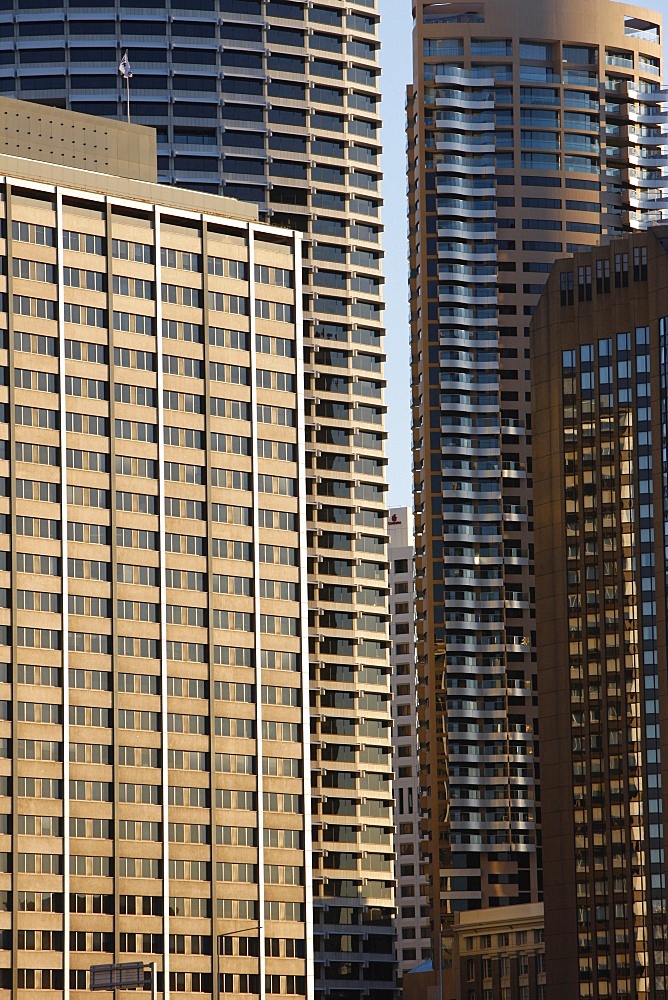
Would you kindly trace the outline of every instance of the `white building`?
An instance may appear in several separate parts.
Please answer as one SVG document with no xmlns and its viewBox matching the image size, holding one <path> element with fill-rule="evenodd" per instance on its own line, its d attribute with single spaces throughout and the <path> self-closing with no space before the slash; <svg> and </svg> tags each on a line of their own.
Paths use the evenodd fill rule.
<svg viewBox="0 0 668 1000">
<path fill-rule="evenodd" d="M 397 930 L 398 968 L 400 977 L 422 960 L 430 956 L 426 899 L 420 890 L 420 844 L 415 649 L 413 566 L 414 552 L 414 520 L 412 510 L 406 507 L 390 508 L 389 533 L 392 694 L 394 732 L 393 753 L 395 784 L 395 820 L 397 863 Z"/>
</svg>

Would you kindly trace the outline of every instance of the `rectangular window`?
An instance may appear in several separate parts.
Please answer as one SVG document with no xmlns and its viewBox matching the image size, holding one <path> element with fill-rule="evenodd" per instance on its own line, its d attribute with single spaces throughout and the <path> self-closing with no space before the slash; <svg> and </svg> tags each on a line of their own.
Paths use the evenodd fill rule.
<svg viewBox="0 0 668 1000">
<path fill-rule="evenodd" d="M 562 306 L 568 306 L 573 305 L 574 299 L 574 275 L 572 271 L 564 272 L 560 275 L 560 300 Z"/>
<path fill-rule="evenodd" d="M 604 260 L 597 260 L 596 265 L 596 290 L 598 294 L 608 293 L 610 290 L 610 262 L 608 258 Z"/>
<path fill-rule="evenodd" d="M 628 254 L 624 253 L 615 254 L 615 288 L 623 288 L 628 287 L 629 281 L 629 267 Z"/>
<path fill-rule="evenodd" d="M 648 259 L 648 252 L 646 246 L 634 247 L 633 257 L 634 261 L 634 282 L 647 281 Z"/>
<path fill-rule="evenodd" d="M 580 266 L 578 269 L 578 302 L 592 301 L 592 270 L 591 266 Z"/>
</svg>

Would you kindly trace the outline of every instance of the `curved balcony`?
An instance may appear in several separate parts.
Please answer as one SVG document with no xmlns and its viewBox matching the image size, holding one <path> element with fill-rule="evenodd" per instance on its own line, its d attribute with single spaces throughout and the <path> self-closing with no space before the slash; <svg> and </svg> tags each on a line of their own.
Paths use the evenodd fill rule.
<svg viewBox="0 0 668 1000">
<path fill-rule="evenodd" d="M 482 533 L 470 534 L 463 534 L 457 531 L 449 532 L 444 530 L 443 537 L 444 541 L 451 542 L 459 540 L 463 543 L 469 543 L 478 545 L 491 544 L 500 544 L 502 540 L 502 533 L 486 534 Z"/>
<path fill-rule="evenodd" d="M 467 131 L 471 132 L 482 131 L 494 131 L 495 125 L 493 115 L 489 115 L 485 114 L 485 109 L 476 108 L 476 114 L 472 115 L 465 114 L 459 111 L 450 110 L 452 106 L 442 105 L 449 110 L 439 110 L 433 116 L 433 120 L 438 126 L 442 123 L 447 123 L 451 124 L 460 131 Z M 427 112 L 425 112 L 425 122 L 427 118 Z"/>
<path fill-rule="evenodd" d="M 489 285 L 488 295 L 493 294 L 497 296 L 496 283 L 490 285 L 490 278 L 496 282 L 497 271 L 496 267 L 491 266 L 476 270 L 475 268 L 468 267 L 464 265 L 457 264 L 455 265 L 442 265 L 438 272 L 438 281 L 443 282 L 457 280 L 465 281 L 467 285 L 472 285 L 477 288 L 481 285 Z"/>
<path fill-rule="evenodd" d="M 634 108 L 629 106 L 626 112 L 627 118 L 630 122 L 649 125 L 664 125 L 668 116 L 663 110 L 655 111 L 646 111 L 642 112 Z M 642 101 L 641 104 L 646 104 L 647 102 Z"/>
<path fill-rule="evenodd" d="M 651 193 L 665 190 L 665 179 L 663 178 L 650 179 L 642 178 L 636 178 L 632 175 L 630 175 L 629 180 L 630 187 L 638 189 L 644 193 L 646 192 Z"/>
<path fill-rule="evenodd" d="M 629 98 L 644 104 L 654 105 L 668 103 L 668 89 L 661 89 L 654 91 L 641 91 L 629 85 L 626 89 L 626 93 Z"/>
<path fill-rule="evenodd" d="M 464 325 L 471 325 L 475 327 L 479 327 L 483 326 L 492 328 L 496 328 L 498 323 L 498 319 L 496 315 L 492 317 L 485 317 L 474 310 L 465 310 L 461 308 L 444 306 L 439 309 L 438 319 L 440 323 L 446 323 L 454 319 Z"/>
<path fill-rule="evenodd" d="M 475 304 L 468 307 L 451 304 L 445 304 L 439 305 L 438 314 L 440 322 L 447 322 L 451 320 L 456 320 L 463 325 L 475 324 L 485 326 L 498 324 L 498 315 L 495 302 L 488 306 Z"/>
<path fill-rule="evenodd" d="M 476 447 L 472 441 L 468 446 L 462 443 L 455 445 L 452 444 L 453 438 L 443 440 L 441 452 L 451 457 L 464 456 L 478 458 L 492 458 L 498 454 L 498 449 Z M 501 520 L 501 514 L 495 515 L 486 515 L 486 517 L 497 517 Z"/>
<path fill-rule="evenodd" d="M 488 243 L 481 243 L 475 239 L 467 243 L 455 243 L 439 242 L 437 246 L 437 253 L 439 260 L 446 258 L 450 260 L 453 253 L 457 254 L 458 259 L 462 261 L 468 261 L 472 263 L 485 262 L 496 262 L 497 254 L 495 249 L 490 249 Z"/>
<path fill-rule="evenodd" d="M 445 173 L 450 170 L 454 172 L 468 174 L 482 174 L 493 175 L 496 170 L 496 162 L 494 157 L 485 157 L 481 156 L 474 158 L 467 158 L 459 156 L 452 156 L 436 164 L 437 173 Z"/>
<path fill-rule="evenodd" d="M 504 606 L 503 600 L 479 599 L 475 599 L 471 596 L 467 596 L 464 602 L 466 607 L 471 608 L 502 610 Z M 450 599 L 446 597 L 444 600 L 444 606 L 447 608 L 451 606 L 459 606 L 464 599 Z M 454 692 L 460 689 L 453 689 Z"/>
<path fill-rule="evenodd" d="M 485 238 L 492 239 L 496 237 L 496 226 L 486 222 L 470 223 L 463 220 L 444 219 L 439 217 L 437 219 L 438 237 L 451 233 L 472 241 Z"/>
<path fill-rule="evenodd" d="M 461 357 L 455 358 L 443 357 L 443 354 L 449 352 L 442 352 L 440 360 L 442 381 L 465 382 L 463 375 L 469 375 L 473 383 L 476 379 L 478 384 L 495 387 L 498 381 L 497 377 L 489 377 L 498 375 L 498 360 L 487 359 L 483 362 L 479 362 L 474 358 Z"/>
<path fill-rule="evenodd" d="M 501 643 L 491 634 L 485 637 L 481 636 L 476 637 L 460 636 L 448 636 L 446 640 L 446 647 L 451 649 L 458 648 L 476 650 L 479 652 L 488 652 L 493 651 L 499 653 L 503 648 Z"/>
<path fill-rule="evenodd" d="M 484 206 L 473 200 L 469 203 L 463 202 L 459 202 L 455 205 L 442 204 L 441 199 L 437 199 L 437 214 L 439 218 L 443 215 L 450 219 L 453 215 L 462 216 L 466 219 L 476 219 L 491 220 L 496 219 L 497 211 L 496 205 Z"/>
<path fill-rule="evenodd" d="M 472 137 L 457 136 L 453 132 L 451 135 L 438 139 L 435 144 L 436 151 L 460 150 L 474 154 L 479 153 L 483 153 L 492 154 L 495 149 L 495 144 L 494 139 L 487 136 L 482 136 L 478 138 Z"/>
<path fill-rule="evenodd" d="M 503 563 L 506 565 L 519 566 L 524 565 L 528 565 L 528 553 L 522 553 L 518 550 L 517 554 L 512 552 L 503 556 Z"/>
<path fill-rule="evenodd" d="M 497 338 L 495 333 L 483 330 L 478 333 L 474 331 L 452 329 L 445 331 L 441 330 L 439 341 L 441 347 L 452 345 L 471 347 L 488 347 L 492 348 L 497 346 Z"/>
<path fill-rule="evenodd" d="M 494 482 L 467 480 L 461 479 L 447 479 L 442 488 L 442 495 L 444 499 L 459 499 L 469 497 L 476 499 L 482 497 L 486 500 L 496 500 L 501 498 L 501 483 L 500 478 Z"/>
<path fill-rule="evenodd" d="M 471 399 L 471 396 L 464 393 L 447 393 L 442 391 L 441 403 L 452 411 L 473 414 L 494 414 L 498 412 L 498 402 L 490 403 L 477 402 Z"/>
<path fill-rule="evenodd" d="M 435 97 L 435 107 L 451 107 L 453 101 L 456 101 L 457 106 L 461 108 L 473 111 L 482 111 L 493 110 L 495 106 L 495 100 L 486 93 L 482 93 L 479 95 L 468 95 L 465 93 L 460 93 L 451 97 Z"/>
<path fill-rule="evenodd" d="M 505 463 L 502 474 L 504 480 L 516 481 L 525 479 L 527 476 L 526 470 L 505 468 Z"/>
<path fill-rule="evenodd" d="M 467 87 L 474 88 L 491 90 L 494 86 L 494 76 L 475 78 L 471 71 L 452 66 L 446 68 L 435 74 L 435 82 L 438 84 L 449 82 L 464 83 Z"/>
<path fill-rule="evenodd" d="M 475 197 L 480 196 L 484 194 L 488 196 L 495 197 L 496 193 L 496 187 L 493 180 L 486 177 L 478 178 L 462 178 L 455 176 L 447 176 L 439 175 L 437 178 L 437 193 L 443 188 L 452 188 Z"/>
<path fill-rule="evenodd" d="M 628 134 L 628 138 L 629 142 L 646 147 L 654 146 L 658 148 L 665 147 L 668 143 L 668 136 L 664 135 L 646 135 L 641 132 L 629 129 Z"/>
<path fill-rule="evenodd" d="M 463 285 L 439 285 L 439 301 L 443 302 L 447 300 L 470 302 L 473 301 L 477 304 L 496 305 L 498 295 L 495 287 L 483 288 L 476 287 L 472 288 L 468 288 Z"/>
<path fill-rule="evenodd" d="M 649 156 L 639 156 L 629 150 L 628 161 L 629 165 L 642 168 L 653 167 L 666 167 L 666 155 L 660 154 Z"/>
<path fill-rule="evenodd" d="M 465 381 L 462 378 L 459 382 L 454 378 L 448 377 L 450 373 L 446 372 L 441 372 L 440 388 L 444 393 L 457 391 L 459 393 L 468 393 L 469 397 L 469 403 L 475 405 L 474 397 L 481 391 L 491 391 L 498 392 L 499 382 L 481 382 L 476 379 Z M 501 470 L 497 469 L 498 474 L 501 475 Z"/>
</svg>

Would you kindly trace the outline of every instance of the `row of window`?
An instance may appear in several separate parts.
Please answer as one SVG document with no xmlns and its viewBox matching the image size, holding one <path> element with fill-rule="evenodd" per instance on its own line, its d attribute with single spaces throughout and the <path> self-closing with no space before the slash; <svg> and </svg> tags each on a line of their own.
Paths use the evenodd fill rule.
<svg viewBox="0 0 668 1000">
<path fill-rule="evenodd" d="M 59 991 L 64 990 L 65 974 L 60 969 L 18 968 L 17 973 L 17 987 L 22 990 Z M 169 990 L 174 993 L 191 993 L 212 996 L 213 978 L 212 973 L 169 971 Z M 221 992 L 233 995 L 258 995 L 260 988 L 260 975 L 252 973 L 219 973 L 219 984 Z M 265 974 L 265 992 L 269 995 L 291 996 L 304 995 L 306 977 L 297 975 Z M 162 954 L 163 946 L 161 936 L 147 948 L 151 935 L 136 935 L 121 934 L 121 952 L 143 952 L 147 954 Z M 89 948 L 83 940 L 79 950 L 105 953 L 114 951 L 112 934 L 95 933 L 90 935 Z M 69 976 L 69 989 L 86 991 L 88 987 L 89 972 L 83 969 L 71 969 Z M 0 969 L 0 989 L 12 990 L 12 978 L 10 969 Z M 163 974 L 158 973 L 158 987 L 161 988 Z M 84 932 L 71 932 L 75 935 Z M 142 947 L 137 946 L 139 940 Z"/>
<path fill-rule="evenodd" d="M 55 320 L 58 315 L 57 303 L 53 300 L 13 294 L 13 312 L 19 315 Z M 77 325 L 85 325 L 104 329 L 107 325 L 105 309 L 82 306 L 65 302 L 63 312 L 65 321 Z M 201 290 L 187 286 L 181 286 L 163 283 L 161 293 L 162 301 L 179 305 L 201 308 L 204 299 Z M 208 305 L 211 310 L 225 312 L 236 315 L 249 315 L 249 310 L 247 297 L 211 291 L 208 294 Z M 295 307 L 289 304 L 255 299 L 255 317 L 278 322 L 294 323 Z M 114 276 L 114 290 L 117 294 L 153 300 L 154 295 L 152 282 L 143 279 Z M 148 333 L 147 326 L 152 330 L 153 322 L 143 324 L 144 329 L 139 331 L 136 317 L 134 323 L 134 332 Z M 115 318 L 115 327 L 122 324 L 122 318 Z"/>
<path fill-rule="evenodd" d="M 15 387 L 42 392 L 58 393 L 60 381 L 58 373 L 17 367 L 14 372 Z M 65 394 L 107 400 L 109 387 L 106 380 L 93 379 L 65 375 Z M 115 385 L 114 401 L 145 406 L 156 407 L 156 390 L 150 387 L 124 384 L 119 382 Z M 290 373 L 257 368 L 255 377 L 256 387 L 291 392 L 295 392 L 295 376 Z M 245 385 L 249 385 L 249 368 L 210 361 L 210 377 L 212 381 L 226 382 Z M 174 400 L 197 399 L 203 401 L 204 396 L 164 390 L 163 395 L 165 405 Z M 68 413 L 75 421 L 89 415 Z M 0 368 L 0 383 L 6 376 L 6 368 Z M 182 406 L 167 406 L 171 409 L 187 409 L 184 402 Z M 202 403 L 197 411 L 189 408 L 188 412 L 203 412 Z M 72 431 L 81 428 L 67 427 Z"/>
<path fill-rule="evenodd" d="M 20 647 L 61 650 L 63 641 L 61 631 L 20 626 L 17 630 L 17 643 Z M 73 652 L 99 653 L 105 655 L 112 655 L 112 640 L 109 634 L 68 631 L 68 649 Z M 160 644 L 157 639 L 118 635 L 116 642 L 117 653 L 122 656 L 160 659 Z M 167 640 L 165 650 L 167 660 L 203 663 L 209 662 L 208 646 L 202 643 Z M 215 645 L 214 650 L 214 663 L 234 664 L 242 666 L 251 666 L 254 652 L 251 648 L 221 646 Z M 275 669 L 299 670 L 297 653 L 261 650 L 263 665 Z M 347 640 L 340 640 L 342 649 L 348 649 L 343 655 L 352 655 L 352 648 L 356 641 L 362 655 L 384 659 L 384 647 L 370 640 Z M 9 643 L 8 625 L 0 627 L 0 639 L 5 646 Z M 338 641 L 332 638 L 327 638 L 320 642 L 323 650 Z M 42 707 L 48 716 L 52 710 L 48 705 Z M 40 721 L 52 721 L 44 718 Z"/>
<path fill-rule="evenodd" d="M 592 287 L 593 265 L 583 265 L 578 267 L 577 275 L 578 301 L 592 301 Z M 600 259 L 595 261 L 596 289 L 597 294 L 605 294 L 611 291 L 611 259 Z M 614 288 L 624 288 L 629 286 L 629 253 L 615 253 L 614 258 Z M 648 281 L 648 250 L 646 246 L 633 248 L 633 281 L 638 282 Z M 560 300 L 562 306 L 574 305 L 574 271 L 565 271 L 560 274 Z"/>
</svg>

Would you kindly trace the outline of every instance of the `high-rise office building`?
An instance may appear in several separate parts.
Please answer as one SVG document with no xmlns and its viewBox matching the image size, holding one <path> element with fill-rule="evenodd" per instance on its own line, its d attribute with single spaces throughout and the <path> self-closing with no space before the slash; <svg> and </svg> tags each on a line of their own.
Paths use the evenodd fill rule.
<svg viewBox="0 0 668 1000">
<path fill-rule="evenodd" d="M 531 902 L 540 896 L 540 838 L 536 726 L 538 673 L 533 614 L 533 532 L 528 324 L 554 258 L 642 224 L 661 213 L 656 190 L 662 183 L 660 60 L 660 20 L 651 12 L 604 0 L 583 5 L 573 0 L 473 0 L 469 4 L 415 1 L 414 82 L 408 93 L 408 120 L 413 408 L 420 743 L 427 869 L 435 941 L 456 910 Z"/>
<path fill-rule="evenodd" d="M 538 654 L 544 663 L 539 677 L 547 972 L 550 996 L 665 999 L 668 986 L 668 908 L 665 851 L 666 732 L 668 721 L 666 588 L 668 525 L 666 508 L 668 423 L 668 227 L 661 226 L 557 263 L 535 314 L 532 336 Z"/>
<path fill-rule="evenodd" d="M 3 376 L 0 459 L 2 465 L 0 679 L 0 994 L 9 997 L 87 997 L 91 964 L 157 961 L 159 996 L 313 996 L 307 574 L 304 516 L 307 501 L 301 343 L 301 234 L 257 224 L 248 205 L 139 180 L 155 145 L 137 129 L 1 100 L 0 122 L 11 120 L 20 150 L 31 143 L 49 162 L 0 154 L 2 193 L 1 363 Z M 106 175 L 76 168 L 91 158 L 106 162 Z"/>
<path fill-rule="evenodd" d="M 406 506 L 389 509 L 389 550 L 390 624 L 392 680 L 395 834 L 397 858 L 397 942 L 398 974 L 401 980 L 406 973 L 431 955 L 427 912 L 420 861 L 419 761 L 417 739 L 417 681 L 415 655 L 414 522 L 412 510 Z"/>
<path fill-rule="evenodd" d="M 378 14 L 375 0 L 196 0 L 180 5 L 174 0 L 100 0 L 93 5 L 74 0 L 40 6 L 15 0 L 0 10 L 0 93 L 124 119 L 125 85 L 116 68 L 126 48 L 133 72 L 130 107 L 132 120 L 157 129 L 159 179 L 232 196 L 258 204 L 261 218 L 303 231 L 304 350 L 308 508 L 310 650 L 312 675 L 314 879 L 318 991 L 324 996 L 390 1000 L 393 988 L 393 888 L 390 712 L 386 588 L 387 581 L 380 224 Z"/>
</svg>

